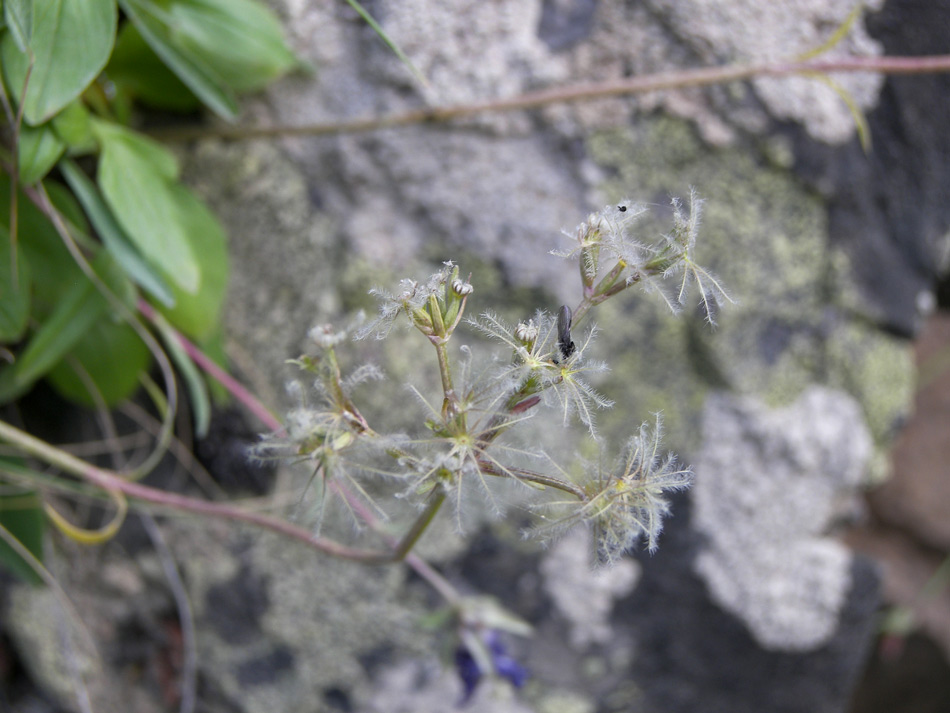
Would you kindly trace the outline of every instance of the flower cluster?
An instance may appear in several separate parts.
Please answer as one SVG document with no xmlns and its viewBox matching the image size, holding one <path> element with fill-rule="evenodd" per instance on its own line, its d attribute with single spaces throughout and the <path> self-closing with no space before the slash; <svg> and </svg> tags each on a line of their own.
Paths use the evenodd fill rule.
<svg viewBox="0 0 950 713">
<path fill-rule="evenodd" d="M 555 250 L 551 253 L 563 257 L 578 257 L 585 298 L 591 304 L 597 304 L 637 283 L 660 295 L 674 313 L 680 312 L 686 304 L 692 287 L 697 289 L 704 316 L 713 325 L 719 310 L 727 302 L 733 302 L 717 277 L 695 261 L 694 253 L 701 219 L 703 202 L 691 189 L 688 212 L 679 198 L 672 198 L 673 218 L 672 230 L 653 244 L 642 243 L 632 236 L 631 229 L 636 220 L 647 211 L 644 206 L 627 201 L 605 207 L 601 212 L 591 215 L 572 232 L 565 234 L 578 244 L 570 250 Z"/>
<path fill-rule="evenodd" d="M 661 421 L 644 425 L 631 437 L 620 457 L 607 468 L 600 464 L 549 473 L 526 468 L 543 460 L 512 446 L 501 436 L 547 409 L 557 412 L 564 426 L 576 418 L 596 439 L 595 412 L 614 405 L 591 384 L 608 366 L 592 356 L 597 329 L 591 324 L 579 329 L 591 309 L 628 288 L 675 284 L 671 290 L 660 290 L 674 309 L 681 308 L 692 285 L 697 285 L 707 320 L 712 322 L 719 306 L 729 299 L 717 279 L 693 261 L 702 202 L 691 193 L 688 212 L 680 201 L 673 200 L 673 229 L 649 244 L 634 237 L 633 228 L 646 208 L 624 201 L 590 216 L 571 235 L 577 246 L 558 254 L 579 261 L 582 297 L 574 309 L 564 305 L 555 313 L 541 309 L 529 318 L 512 325 L 490 311 L 465 321 L 463 314 L 475 289 L 451 261 L 424 281 L 403 280 L 395 291 L 372 290 L 380 303 L 376 319 L 356 331 L 356 338 L 386 338 L 399 318 L 426 337 L 434 350 L 442 393 L 441 403 L 430 403 L 413 387 L 425 410 L 424 430 L 399 439 L 378 434 L 357 407 L 352 389 L 359 383 L 382 376 L 377 369 L 365 366 L 344 377 L 336 356 L 348 332 L 321 325 L 310 332 L 318 354 L 300 358 L 297 365 L 316 377 L 317 407 L 305 402 L 289 416 L 285 441 L 296 458 L 308 461 L 337 492 L 378 492 L 380 476 L 398 481 L 394 494 L 417 503 L 421 513 L 392 551 L 397 558 L 407 554 L 447 498 L 459 516 L 464 506 L 462 493 L 474 486 L 487 496 L 495 513 L 506 510 L 496 499 L 491 482 L 506 480 L 528 485 L 543 499 L 556 492 L 557 500 L 532 505 L 540 524 L 530 532 L 546 540 L 580 523 L 593 528 L 597 562 L 611 563 L 643 539 L 652 552 L 670 508 L 665 494 L 690 486 L 692 470 L 678 465 L 674 455 L 661 455 Z M 448 349 L 455 331 L 464 324 L 501 345 L 505 352 L 477 370 L 472 349 Z"/>
<path fill-rule="evenodd" d="M 509 392 L 506 397 L 506 409 L 517 411 L 529 404 L 533 406 L 540 402 L 555 407 L 561 412 L 564 426 L 575 413 L 581 422 L 595 435 L 594 410 L 611 407 L 614 403 L 594 390 L 587 380 L 588 376 L 605 372 L 608 368 L 605 363 L 587 358 L 589 349 L 596 334 L 596 327 L 589 328 L 580 344 L 565 357 L 559 343 L 555 316 L 540 310 L 527 323 L 522 322 L 513 328 L 493 313 L 487 312 L 478 319 L 469 320 L 469 324 L 487 336 L 509 346 L 512 352 L 510 361 L 498 370 L 495 376 L 497 383 L 508 385 Z"/>
<path fill-rule="evenodd" d="M 585 497 L 582 501 L 564 500 L 542 506 L 541 522 L 534 532 L 544 538 L 555 536 L 581 522 L 591 522 L 595 533 L 596 561 L 600 564 L 610 564 L 635 546 L 640 536 L 644 537 L 651 552 L 656 550 L 664 516 L 669 513 L 669 504 L 664 493 L 687 489 L 693 481 L 693 471 L 687 466 L 681 467 L 673 453 L 662 454 L 660 450 L 662 431 L 662 419 L 657 415 L 653 426 L 644 421 L 637 433 L 630 438 L 621 455 L 611 466 L 606 468 L 601 463 L 587 471 L 592 475 L 583 485 Z"/>
</svg>

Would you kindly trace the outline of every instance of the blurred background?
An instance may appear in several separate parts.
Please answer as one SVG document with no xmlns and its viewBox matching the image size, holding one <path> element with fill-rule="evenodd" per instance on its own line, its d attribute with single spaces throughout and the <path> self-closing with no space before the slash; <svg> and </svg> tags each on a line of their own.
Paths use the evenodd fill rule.
<svg viewBox="0 0 950 713">
<path fill-rule="evenodd" d="M 830 83 L 814 77 L 770 78 L 501 111 L 371 130 L 241 137 L 212 116 L 141 111 L 136 120 L 176 152 L 184 180 L 214 211 L 227 231 L 232 276 L 223 310 L 224 348 L 233 372 L 279 413 L 295 405 L 287 360 L 309 351 L 309 329 L 376 306 L 368 289 L 426 277 L 450 259 L 473 277 L 472 315 L 491 309 L 511 323 L 580 299 L 577 265 L 549 254 L 571 245 L 565 236 L 592 211 L 628 198 L 649 207 L 638 227 L 647 241 L 669 229 L 672 199 L 695 191 L 705 200 L 697 253 L 733 296 L 712 329 L 697 308 L 675 317 L 654 293 L 627 292 L 591 314 L 600 331 L 591 352 L 612 367 L 593 384 L 617 404 L 597 417 L 604 448 L 616 451 L 640 424 L 662 411 L 667 445 L 696 470 L 695 486 L 676 498 L 657 553 L 638 552 L 611 569 L 590 570 L 586 532 L 576 531 L 546 550 L 520 536 L 527 517 L 517 506 L 499 519 L 484 504 L 471 507 L 461 530 L 445 512 L 417 549 L 463 593 L 489 595 L 535 628 L 532 637 L 507 637 L 504 647 L 529 673 L 518 692 L 502 681 L 480 684 L 463 710 L 501 712 L 935 713 L 950 710 L 950 281 L 950 131 L 950 79 L 940 74 L 896 76 L 840 72 Z M 442 604 L 425 582 L 398 565 L 375 569 L 331 559 L 270 534 L 200 518 L 160 520 L 193 610 L 198 660 L 184 663 L 179 616 L 148 526 L 131 517 L 115 540 L 95 549 L 56 539 L 50 565 L 95 641 L 98 654 L 64 641 L 62 606 L 53 593 L 0 578 L 0 705 L 16 713 L 77 710 L 75 676 L 84 679 L 93 711 L 177 711 L 183 670 L 193 673 L 200 711 L 451 711 L 463 699 L 451 632 L 432 624 Z M 854 10 L 854 0 L 456 0 L 373 0 L 364 6 L 429 84 L 423 86 L 354 9 L 342 1 L 269 0 L 294 51 L 310 66 L 245 99 L 236 129 L 330 125 L 421 108 L 491 102 L 546 88 L 595 83 L 688 68 L 795 59 L 825 44 Z M 233 497 L 279 498 L 304 525 L 313 518 L 304 471 L 248 461 L 247 450 L 267 428 L 236 407 L 218 409 L 194 454 Z M 874 0 L 824 57 L 946 54 L 950 49 L 950 2 Z M 360 393 L 365 412 L 390 429 L 411 431 L 420 420 L 404 384 L 439 391 L 429 353 L 406 330 L 341 349 L 354 366 L 372 360 L 388 377 Z M 527 439 L 560 458 L 597 452 L 555 418 L 533 420 Z M 66 411 L 46 428 L 67 440 L 88 427 L 81 412 Z M 57 395 L 40 385 L 23 406 L 48 418 Z M 149 482 L 173 488 L 183 466 L 170 461 Z M 335 513 L 325 526 L 346 536 L 353 529 L 345 513 Z M 866 119 L 869 145 L 862 147 L 855 112 Z M 488 350 L 470 331 L 455 339 Z"/>
</svg>

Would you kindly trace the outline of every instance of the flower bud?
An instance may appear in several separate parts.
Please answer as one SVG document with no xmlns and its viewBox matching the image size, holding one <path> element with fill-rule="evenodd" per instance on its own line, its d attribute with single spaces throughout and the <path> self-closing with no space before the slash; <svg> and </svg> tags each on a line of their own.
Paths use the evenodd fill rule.
<svg viewBox="0 0 950 713">
<path fill-rule="evenodd" d="M 528 323 L 520 322 L 515 329 L 514 335 L 523 345 L 529 349 L 533 346 L 538 336 L 539 331 L 532 318 Z"/>
<path fill-rule="evenodd" d="M 474 289 L 470 282 L 464 281 L 460 278 L 455 278 L 451 284 L 452 291 L 457 295 L 462 297 L 470 295 L 474 290 Z"/>
</svg>

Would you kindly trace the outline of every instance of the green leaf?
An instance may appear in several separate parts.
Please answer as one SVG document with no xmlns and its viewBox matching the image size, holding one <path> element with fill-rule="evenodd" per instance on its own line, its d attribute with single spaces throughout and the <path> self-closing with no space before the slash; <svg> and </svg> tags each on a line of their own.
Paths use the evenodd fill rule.
<svg viewBox="0 0 950 713">
<path fill-rule="evenodd" d="M 61 139 L 66 143 L 71 155 L 91 153 L 98 148 L 91 126 L 91 114 L 81 101 L 77 100 L 72 102 L 51 120 L 51 125 Z"/>
<path fill-rule="evenodd" d="M 21 182 L 25 185 L 32 185 L 42 180 L 64 152 L 65 144 L 53 130 L 49 124 L 36 127 L 32 127 L 24 125 L 20 128 L 18 149 L 19 172 Z"/>
<path fill-rule="evenodd" d="M 82 279 L 69 287 L 47 320 L 42 324 L 14 363 L 0 371 L 0 403 L 7 402 L 26 392 L 33 384 L 59 362 L 95 323 L 108 312 L 108 303 L 89 279 Z M 128 299 L 128 290 L 123 285 L 123 277 L 108 254 L 104 250 L 91 264 L 102 281 L 122 298 Z"/>
<path fill-rule="evenodd" d="M 180 196 L 183 189 L 176 181 L 178 169 L 174 157 L 157 143 L 126 129 L 96 121 L 93 126 L 102 148 L 98 172 L 98 182 L 106 201 L 120 225 L 144 256 L 185 293 L 196 294 L 200 288 L 201 274 L 191 242 L 191 221 L 187 208 L 182 208 Z"/>
<path fill-rule="evenodd" d="M 126 23 L 120 31 L 113 54 L 104 72 L 118 89 L 149 106 L 181 112 L 191 112 L 200 108 L 201 102 L 189 88 L 162 61 L 145 41 L 134 23 Z"/>
<path fill-rule="evenodd" d="M 107 406 L 113 406 L 131 396 L 139 386 L 141 373 L 147 371 L 151 363 L 151 353 L 133 328 L 126 324 L 100 319 L 93 324 L 71 348 L 68 359 L 61 360 L 47 373 L 47 378 L 57 391 L 70 400 L 94 408 L 98 403 L 90 393 L 85 380 L 76 370 L 76 365 L 83 371 Z"/>
<path fill-rule="evenodd" d="M 45 122 L 83 92 L 102 70 L 111 54 L 116 32 L 117 14 L 115 0 L 33 0 L 33 30 L 28 53 L 19 49 L 13 31 L 0 40 L 0 53 L 8 86 L 23 106 L 26 122 L 34 126 Z M 22 94 L 27 76 L 29 80 L 24 98 Z M 34 58 L 31 70 L 30 54 Z"/>
<path fill-rule="evenodd" d="M 43 561 L 43 537 L 45 529 L 45 519 L 39 497 L 35 492 L 19 488 L 11 492 L 10 488 L 4 488 L 4 494 L 0 495 L 0 526 L 21 544 L 39 561 Z M 36 571 L 30 565 L 4 538 L 0 537 L 0 563 L 22 580 L 35 585 L 42 584 L 42 580 Z M 12 459 L 0 458 L 0 472 L 2 472 L 4 463 L 9 463 Z"/>
<path fill-rule="evenodd" d="M 3 17 L 17 47 L 21 52 L 26 53 L 31 41 L 33 25 L 33 0 L 6 0 L 3 4 Z"/>
<path fill-rule="evenodd" d="M 54 227 L 42 212 L 18 190 L 17 197 L 18 221 L 18 244 L 21 254 L 31 267 L 33 294 L 31 310 L 33 320 L 43 322 L 69 287 L 85 279 Z M 45 185 L 53 203 L 73 224 L 81 227 L 85 225 L 81 210 L 63 186 L 47 180 Z M 0 201 L 0 225 L 10 226 L 10 182 L 7 176 L 0 172 L 0 194 L 6 197 Z"/>
<path fill-rule="evenodd" d="M 0 403 L 8 402 L 24 393 L 56 363 L 63 357 L 82 336 L 106 311 L 106 303 L 89 281 L 85 280 L 67 293 L 64 299 L 30 341 L 15 363 L 0 371 Z"/>
<path fill-rule="evenodd" d="M 30 274 L 25 256 L 19 250 L 16 256 L 16 273 L 12 263 L 13 257 L 9 232 L 5 225 L 0 225 L 0 344 L 18 341 L 26 331 L 30 306 Z"/>
<path fill-rule="evenodd" d="M 92 224 L 106 247 L 131 279 L 151 294 L 162 304 L 168 307 L 174 306 L 175 302 L 174 294 L 168 284 L 162 277 L 142 256 L 119 225 L 93 183 L 71 160 L 62 162 L 60 169 L 65 179 L 84 208 Z"/>
<path fill-rule="evenodd" d="M 218 115 L 230 121 L 237 117 L 238 110 L 234 93 L 220 77 L 198 57 L 180 46 L 176 41 L 172 19 L 159 3 L 148 0 L 119 0 L 121 6 L 151 48 L 196 96 Z"/>
<path fill-rule="evenodd" d="M 229 86 L 238 91 L 257 90 L 299 64 L 296 57 L 284 41 L 282 28 L 276 16 L 264 5 L 253 0 L 171 0 L 167 5 L 170 24 L 174 29 L 174 39 L 179 47 L 198 58 Z"/>
<path fill-rule="evenodd" d="M 176 185 L 174 192 L 177 210 L 197 261 L 197 267 L 201 277 L 199 290 L 193 294 L 184 292 L 173 285 L 175 304 L 174 308 L 157 307 L 173 325 L 190 336 L 200 340 L 211 334 L 219 323 L 221 310 L 226 295 L 229 267 L 226 236 L 215 215 L 184 186 Z"/>
</svg>

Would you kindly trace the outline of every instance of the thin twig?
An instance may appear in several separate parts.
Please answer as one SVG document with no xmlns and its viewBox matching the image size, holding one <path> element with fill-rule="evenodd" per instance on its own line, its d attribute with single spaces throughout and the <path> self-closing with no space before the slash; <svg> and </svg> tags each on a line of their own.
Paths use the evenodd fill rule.
<svg viewBox="0 0 950 713">
<path fill-rule="evenodd" d="M 667 90 L 706 86 L 763 77 L 781 78 L 793 75 L 869 72 L 890 75 L 950 72 L 950 54 L 918 57 L 849 57 L 834 59 L 764 63 L 701 68 L 658 73 L 594 83 L 539 90 L 512 97 L 452 106 L 423 108 L 384 116 L 293 126 L 247 127 L 233 126 L 189 127 L 155 130 L 150 135 L 166 142 L 179 142 L 205 138 L 218 138 L 232 140 L 303 137 L 367 132 L 429 122 L 442 122 L 489 112 L 505 112 L 528 109 L 559 103 L 569 103 Z"/>
</svg>

